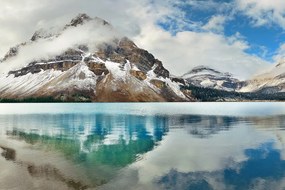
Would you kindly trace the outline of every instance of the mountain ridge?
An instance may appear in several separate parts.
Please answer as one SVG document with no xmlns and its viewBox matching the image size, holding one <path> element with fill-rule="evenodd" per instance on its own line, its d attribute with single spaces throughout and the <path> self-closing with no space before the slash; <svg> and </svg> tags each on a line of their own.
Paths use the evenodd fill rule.
<svg viewBox="0 0 285 190">
<path fill-rule="evenodd" d="M 200 87 L 211 88 L 220 90 L 231 91 L 235 91 L 239 89 L 240 87 L 241 81 L 236 78 L 233 77 L 233 75 L 227 72 L 225 73 L 221 72 L 209 67 L 210 66 L 205 66 L 201 65 L 193 68 L 192 69 L 181 76 L 184 79 L 189 83 L 196 86 Z"/>
<path fill-rule="evenodd" d="M 141 49 L 127 37 L 118 35 L 114 28 L 106 21 L 97 17 L 92 18 L 85 14 L 80 14 L 74 18 L 59 31 L 52 33 L 46 32 L 42 29 L 34 33 L 30 40 L 12 48 L 4 57 L 0 64 L 1 67 L 10 66 L 6 73 L 2 73 L 0 83 L 0 99 L 23 99 L 33 97 L 52 97 L 57 100 L 68 101 L 92 101 L 96 102 L 123 101 L 189 101 L 194 99 L 189 92 L 180 90 L 180 83 L 175 82 L 170 76 L 169 71 L 163 67 L 162 63 L 146 50 Z M 78 38 L 73 39 L 73 35 L 82 35 L 82 39 Z M 25 55 L 24 52 L 30 52 L 34 50 L 33 54 Z"/>
</svg>

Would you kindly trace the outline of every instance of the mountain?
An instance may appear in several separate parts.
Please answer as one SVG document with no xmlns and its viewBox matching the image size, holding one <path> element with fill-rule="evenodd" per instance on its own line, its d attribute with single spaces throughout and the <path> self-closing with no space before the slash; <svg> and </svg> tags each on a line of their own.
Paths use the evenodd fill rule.
<svg viewBox="0 0 285 190">
<path fill-rule="evenodd" d="M 241 82 L 237 79 L 233 77 L 230 73 L 224 73 L 211 68 L 206 66 L 198 66 L 183 75 L 182 74 L 182 78 L 186 80 L 189 83 L 195 86 L 200 87 L 209 88 L 227 91 L 234 91 L 240 88 L 241 84 Z"/>
<path fill-rule="evenodd" d="M 240 92 L 256 92 L 264 94 L 268 94 L 281 93 L 285 92 L 285 60 L 280 60 L 278 64 L 277 64 L 266 72 L 262 74 L 258 75 L 254 77 L 250 80 L 246 81 L 245 82 L 244 86 L 240 89 Z"/>
<path fill-rule="evenodd" d="M 223 73 L 208 67 L 202 66 L 197 67 L 188 72 L 182 76 L 187 82 L 184 88 L 190 91 L 197 101 L 285 101 L 285 61 L 282 61 L 268 71 L 253 78 L 253 79 L 244 81 L 240 81 L 228 73 Z"/>
<path fill-rule="evenodd" d="M 11 48 L 0 62 L 0 99 L 5 100 L 23 100 L 32 98 L 37 99 L 51 98 L 52 100 L 63 101 L 91 101 L 95 102 L 134 101 L 191 101 L 195 100 L 189 91 L 179 89 L 184 83 L 174 78 L 170 77 L 169 71 L 163 67 L 162 62 L 157 59 L 147 51 L 136 46 L 136 44 L 126 37 L 121 35 L 105 20 L 98 18 L 92 18 L 85 14 L 80 14 L 71 20 L 71 22 L 62 27 L 47 29 L 40 29 L 33 34 L 30 40 Z"/>
</svg>

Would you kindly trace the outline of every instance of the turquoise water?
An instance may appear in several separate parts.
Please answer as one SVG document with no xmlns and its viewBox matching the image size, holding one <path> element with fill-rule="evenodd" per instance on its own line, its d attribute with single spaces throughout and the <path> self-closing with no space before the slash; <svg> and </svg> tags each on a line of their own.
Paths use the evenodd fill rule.
<svg viewBox="0 0 285 190">
<path fill-rule="evenodd" d="M 285 104 L 279 103 L 233 103 L 175 104 L 121 104 L 0 104 L 0 150 L 1 154 L 0 163 L 0 189 L 131 189 L 218 189 L 285 189 Z"/>
</svg>

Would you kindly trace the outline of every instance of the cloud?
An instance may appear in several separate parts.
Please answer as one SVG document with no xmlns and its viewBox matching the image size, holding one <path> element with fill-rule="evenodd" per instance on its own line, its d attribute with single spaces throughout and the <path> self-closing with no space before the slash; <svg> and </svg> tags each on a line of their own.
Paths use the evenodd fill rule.
<svg viewBox="0 0 285 190">
<path fill-rule="evenodd" d="M 197 127 L 195 124 L 188 125 L 186 124 L 185 128 L 173 135 L 166 136 L 160 146 L 145 155 L 143 159 L 130 165 L 124 172 L 125 175 L 121 175 L 113 180 L 103 189 L 107 189 L 111 186 L 118 187 L 131 184 L 133 189 L 147 189 L 148 185 L 169 172 L 174 169 L 180 172 L 188 173 L 189 172 L 196 172 L 201 174 L 201 172 L 214 172 L 231 168 L 237 168 L 238 165 L 249 159 L 245 154 L 245 149 L 257 149 L 262 143 L 267 142 L 271 139 L 276 138 L 271 133 L 267 134 L 257 131 L 254 127 L 241 125 L 237 125 L 232 129 L 223 133 L 219 133 L 210 137 L 210 138 L 201 139 L 192 136 L 186 131 L 192 128 L 201 128 L 201 123 L 197 123 Z M 230 142 L 231 147 L 236 147 L 234 148 L 229 148 L 225 147 L 225 142 Z M 137 171 L 137 178 L 130 178 L 129 176 L 135 175 L 135 171 Z M 176 127 L 173 123 L 170 127 Z M 179 178 L 179 184 L 183 183 Z M 129 171 L 131 175 L 126 175 Z M 189 149 L 189 145 L 191 145 L 191 149 Z M 213 179 L 210 183 L 214 183 Z M 172 156 L 175 155 L 175 160 Z M 216 188 L 217 189 L 224 189 L 222 188 Z M 251 139 L 257 139 L 254 141 Z M 243 141 L 240 140 L 242 137 Z"/>
<path fill-rule="evenodd" d="M 193 0 L 186 0 L 185 3 L 195 9 L 206 11 L 214 11 L 222 13 L 220 12 L 230 11 L 232 9 L 233 5 L 231 1 L 225 1 L 225 2 L 213 0 L 205 0 L 201 1 Z"/>
<path fill-rule="evenodd" d="M 35 30 L 42 28 L 47 28 L 56 25 L 63 25 L 69 22 L 69 20 L 80 13 L 86 13 L 92 17 L 100 17 L 110 22 L 114 27 L 127 36 L 132 37 L 138 35 L 143 24 L 154 23 L 166 16 L 180 20 L 183 14 L 171 6 L 176 4 L 169 0 L 159 0 L 155 1 L 147 0 L 140 0 L 135 2 L 131 0 L 110 0 L 104 1 L 96 0 L 92 1 L 88 0 L 64 0 L 60 1 L 54 0 L 43 0 L 40 2 L 36 0 L 19 1 L 15 0 L 2 0 L 0 8 L 0 23 L 1 27 L 0 36 L 6 36 L 0 39 L 1 46 L 0 51 L 2 56 L 10 47 L 27 40 L 31 37 Z"/>
<path fill-rule="evenodd" d="M 202 27 L 204 30 L 218 32 L 223 32 L 224 28 L 225 20 L 226 22 L 226 17 L 221 15 L 215 15 L 210 18 L 212 19 L 209 19 L 208 23 L 207 23 Z"/>
<path fill-rule="evenodd" d="M 53 58 L 58 55 L 59 55 L 70 48 L 76 48 L 80 45 L 85 45 L 89 48 L 90 52 L 95 52 L 99 46 L 106 42 L 112 43 L 114 39 L 120 39 L 122 36 L 115 30 L 111 26 L 107 25 L 103 25 L 101 19 L 94 19 L 96 20 L 87 21 L 84 25 L 80 25 L 76 27 L 70 27 L 63 31 L 59 33 L 59 36 L 51 40 L 50 38 L 44 39 L 38 39 L 37 41 L 28 43 L 24 46 L 20 48 L 17 56 L 12 58 L 0 65 L 1 72 L 8 72 L 11 70 L 16 70 L 21 68 L 25 66 L 29 63 L 36 60 L 46 59 Z"/>
<path fill-rule="evenodd" d="M 237 10 L 241 11 L 244 14 L 252 19 L 252 22 L 254 26 L 269 26 L 274 24 L 279 26 L 284 29 L 285 29 L 285 15 L 284 17 L 285 11 L 285 1 L 283 0 L 276 0 L 272 1 L 264 0 L 235 0 L 235 2 L 237 6 Z"/>
<path fill-rule="evenodd" d="M 47 28 L 53 25 L 63 25 L 69 22 L 70 19 L 79 13 L 85 12 L 92 17 L 98 16 L 108 21 L 121 33 L 131 38 L 138 45 L 154 54 L 154 56 L 163 61 L 163 63 L 174 75 L 180 75 L 197 65 L 205 65 L 212 66 L 220 70 L 232 72 L 237 75 L 243 77 L 247 77 L 252 74 L 258 69 L 267 65 L 268 63 L 257 57 L 244 53 L 249 45 L 244 39 L 240 39 L 233 37 L 227 37 L 222 34 L 213 34 L 213 31 L 222 31 L 223 28 L 225 12 L 230 10 L 232 3 L 221 3 L 217 9 L 220 14 L 213 16 L 206 25 L 204 23 L 204 30 L 202 24 L 198 22 L 193 22 L 186 17 L 189 10 L 183 10 L 184 6 L 189 5 L 193 8 L 206 10 L 206 7 L 217 5 L 216 1 L 196 1 L 190 0 L 186 1 L 182 0 L 177 1 L 167 0 L 141 0 L 137 1 L 129 0 L 110 0 L 102 1 L 96 0 L 92 1 L 88 0 L 64 0 L 60 1 L 54 0 L 42 0 L 41 2 L 34 0 L 19 1 L 13 0 L 2 0 L 0 10 L 1 14 L 0 19 L 0 23 L 1 27 L 0 36 L 4 36 L 0 40 L 1 45 L 0 52 L 3 56 L 10 47 L 23 41 L 27 41 L 36 29 L 43 27 Z M 163 23 L 170 26 L 167 30 L 160 27 L 157 23 Z"/>
<path fill-rule="evenodd" d="M 156 55 L 173 74 L 181 75 L 188 71 L 195 66 L 202 65 L 206 65 L 225 72 L 229 71 L 241 78 L 247 78 L 260 69 L 264 69 L 268 64 L 267 62 L 255 56 L 250 55 L 243 52 L 249 47 L 246 42 L 235 36 L 227 38 L 222 35 L 209 32 L 194 32 L 190 31 L 180 32 L 173 36 L 167 32 L 153 25 L 154 26 L 145 27 L 142 31 L 141 35 L 134 39 L 138 44 Z"/>
<path fill-rule="evenodd" d="M 273 57 L 274 61 L 278 63 L 279 62 L 284 62 L 285 60 L 285 43 L 281 44 L 280 46 L 275 53 L 275 55 Z"/>
</svg>

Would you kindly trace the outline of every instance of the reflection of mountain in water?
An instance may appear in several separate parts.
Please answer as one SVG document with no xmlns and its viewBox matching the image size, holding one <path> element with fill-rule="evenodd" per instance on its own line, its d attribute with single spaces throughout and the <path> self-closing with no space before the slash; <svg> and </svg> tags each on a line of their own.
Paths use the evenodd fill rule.
<svg viewBox="0 0 285 190">
<path fill-rule="evenodd" d="M 71 160 L 85 168 L 92 178 L 100 178 L 107 179 L 113 175 L 117 169 L 124 167 L 134 162 L 138 159 L 145 153 L 152 150 L 168 131 L 168 122 L 167 118 L 158 116 L 154 117 L 147 117 L 127 115 L 102 115 L 84 115 L 80 116 L 70 115 L 50 115 L 43 117 L 37 115 L 13 116 L 18 118 L 14 121 L 20 121 L 13 124 L 6 132 L 8 136 L 21 140 L 33 145 L 37 148 L 42 148 L 46 150 L 55 150 L 64 154 L 67 159 Z"/>
<path fill-rule="evenodd" d="M 207 138 L 222 131 L 229 130 L 231 126 L 235 125 L 235 124 L 241 119 L 237 117 L 221 116 L 209 116 L 189 115 L 180 115 L 182 116 L 172 117 L 171 124 L 173 126 L 177 126 L 185 128 L 189 133 L 197 137 L 202 138 Z"/>
<path fill-rule="evenodd" d="M 173 128 L 173 126 L 177 126 L 186 130 L 192 135 L 199 138 L 208 138 L 222 131 L 227 131 L 231 129 L 234 125 L 241 124 L 249 124 L 253 125 L 258 128 L 262 128 L 266 129 L 271 128 L 285 129 L 285 116 L 283 115 L 274 116 L 260 117 L 242 117 L 224 116 L 190 115 L 181 115 L 179 116 L 171 116 L 170 128 Z"/>
<path fill-rule="evenodd" d="M 64 115 L 22 115 L 6 116 L 5 121 L 0 116 L 0 122 L 8 124 L 6 134 L 14 139 L 23 140 L 27 143 L 31 144 L 36 148 L 60 152 L 69 160 L 84 167 L 88 175 L 95 184 L 99 185 L 108 181 L 115 175 L 119 169 L 133 163 L 139 159 L 147 152 L 151 151 L 155 146 L 159 145 L 159 143 L 171 128 L 183 128 L 191 134 L 200 138 L 204 138 L 223 130 L 228 130 L 230 126 L 234 124 L 237 119 L 229 117 L 197 116 L 189 115 L 165 116 L 113 115 L 102 115 L 104 114 L 88 115 L 62 114 Z"/>
<path fill-rule="evenodd" d="M 83 154 L 101 151 L 102 154 L 107 151 L 123 150 L 128 151 L 134 155 L 128 157 L 126 164 L 131 162 L 139 154 L 149 151 L 155 146 L 156 142 L 161 141 L 163 136 L 168 132 L 169 128 L 183 128 L 191 134 L 200 138 L 204 138 L 222 131 L 231 129 L 229 128 L 237 123 L 240 119 L 236 117 L 218 116 L 179 115 L 173 116 L 149 116 L 127 115 L 105 115 L 101 114 L 91 115 L 61 114 L 63 115 L 16 115 L 0 117 L 0 122 L 6 124 L 6 130 L 8 135 L 17 136 L 22 139 L 31 144 L 44 144 L 52 148 L 63 151 L 67 156 L 77 151 Z M 125 164 L 115 163 L 116 161 L 108 163 L 115 166 L 125 165 Z M 103 163 L 107 160 L 100 156 Z"/>
<path fill-rule="evenodd" d="M 98 160 L 102 159 L 103 162 L 111 161 L 107 163 L 116 166 L 123 166 L 134 161 L 137 155 L 151 150 L 155 146 L 156 142 L 161 141 L 163 136 L 168 132 L 169 128 L 183 128 L 191 134 L 200 138 L 204 138 L 222 131 L 229 130 L 231 126 L 237 123 L 240 119 L 236 117 L 218 116 L 179 115 L 173 116 L 148 116 L 126 115 L 104 115 L 100 114 L 94 115 L 82 115 L 64 114 L 62 115 L 21 115 L 7 116 L 3 118 L 0 117 L 0 122 L 8 124 L 7 134 L 18 137 L 31 144 L 43 144 L 47 146 L 61 151 L 69 156 L 75 153 L 88 154 L 95 152 L 102 154 Z M 103 154 L 110 156 L 108 152 L 118 150 L 123 151 L 129 151 L 132 155 L 125 157 L 125 164 L 120 163 L 118 157 L 113 161 L 109 158 L 105 160 Z M 119 157 L 119 153 L 114 155 Z"/>
</svg>

